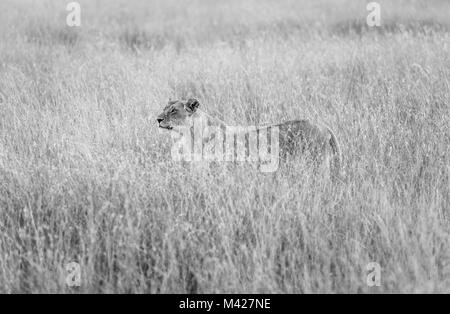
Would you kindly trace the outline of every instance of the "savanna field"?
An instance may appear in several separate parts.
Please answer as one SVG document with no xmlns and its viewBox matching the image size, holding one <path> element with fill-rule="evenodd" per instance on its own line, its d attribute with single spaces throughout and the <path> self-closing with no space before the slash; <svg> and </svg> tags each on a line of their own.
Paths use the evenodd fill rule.
<svg viewBox="0 0 450 314">
<path fill-rule="evenodd" d="M 335 293 L 450 292 L 450 1 L 381 1 L 381 27 L 367 27 L 366 1 L 231 0 L 81 1 L 81 27 L 66 26 L 66 1 L 1 0 L 0 4 L 0 293 Z M 342 181 L 333 183 L 326 177 L 313 176 L 299 164 L 267 174 L 244 165 L 227 165 L 219 172 L 208 169 L 198 170 L 170 158 L 170 136 L 158 129 L 155 119 L 169 99 L 197 97 L 203 110 L 233 125 L 255 125 L 305 118 L 331 126 L 340 141 L 343 158 Z M 81 268 L 81 286 L 72 288 L 66 284 L 66 264 L 77 261 Z M 368 287 L 366 264 L 373 262 L 381 265 L 381 286 Z"/>
</svg>

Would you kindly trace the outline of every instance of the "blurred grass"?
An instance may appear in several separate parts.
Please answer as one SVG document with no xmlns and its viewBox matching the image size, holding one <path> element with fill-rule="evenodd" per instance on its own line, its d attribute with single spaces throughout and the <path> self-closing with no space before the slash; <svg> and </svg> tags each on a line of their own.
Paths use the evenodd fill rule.
<svg viewBox="0 0 450 314">
<path fill-rule="evenodd" d="M 20 1 L 0 2 L 0 278 L 0 292 L 297 292 L 450 292 L 449 208 L 450 76 L 448 1 L 381 1 L 383 27 L 371 30 L 365 27 L 366 3 L 354 1 L 174 1 L 82 1 L 82 28 L 66 28 L 64 1 Z M 204 109 L 232 124 L 254 124 L 304 118 L 327 123 L 336 131 L 344 152 L 345 183 L 332 187 L 327 179 L 310 177 L 300 164 L 269 175 L 239 166 L 203 172 L 170 161 L 169 139 L 157 130 L 154 118 L 168 98 L 199 97 Z M 82 286 L 76 289 L 65 286 L 65 265 L 74 260 L 82 266 Z M 382 287 L 367 288 L 365 265 L 374 261 L 382 265 Z"/>
</svg>

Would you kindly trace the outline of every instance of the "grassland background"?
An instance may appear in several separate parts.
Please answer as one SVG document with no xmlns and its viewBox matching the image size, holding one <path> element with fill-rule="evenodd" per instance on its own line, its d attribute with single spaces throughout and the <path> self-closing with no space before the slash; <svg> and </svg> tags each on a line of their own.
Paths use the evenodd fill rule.
<svg viewBox="0 0 450 314">
<path fill-rule="evenodd" d="M 67 1 L 46 1 L 4 0 L 0 2 L 0 292 L 149 292 L 154 293 L 197 292 L 298 293 L 337 292 L 450 292 L 450 128 L 450 1 L 380 1 L 382 26 L 373 30 L 366 26 L 366 1 L 291 1 L 287 0 L 205 1 L 81 1 L 81 28 L 70 28 L 65 25 Z M 255 124 L 305 118 L 326 123 L 335 130 L 343 150 L 344 182 L 333 187 L 328 180 L 303 175 L 302 168 L 266 175 L 244 167 L 229 168 L 221 173 L 199 172 L 170 160 L 168 137 L 159 132 L 154 119 L 169 98 L 198 97 L 204 110 L 232 124 Z M 81 288 L 71 288 L 65 285 L 65 264 L 74 261 L 82 264 Z M 365 265 L 377 261 L 382 267 L 382 287 L 367 287 Z"/>
</svg>

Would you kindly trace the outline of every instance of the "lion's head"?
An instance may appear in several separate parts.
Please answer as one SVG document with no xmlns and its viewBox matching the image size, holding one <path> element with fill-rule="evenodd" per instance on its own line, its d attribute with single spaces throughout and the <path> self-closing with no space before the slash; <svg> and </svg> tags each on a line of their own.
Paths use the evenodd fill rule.
<svg viewBox="0 0 450 314">
<path fill-rule="evenodd" d="M 163 112 L 156 118 L 160 128 L 171 130 L 177 127 L 184 126 L 189 126 L 191 121 L 190 117 L 194 114 L 199 106 L 198 100 L 194 99 L 190 99 L 186 100 L 181 100 L 169 101 L 167 106 L 163 110 Z"/>
</svg>

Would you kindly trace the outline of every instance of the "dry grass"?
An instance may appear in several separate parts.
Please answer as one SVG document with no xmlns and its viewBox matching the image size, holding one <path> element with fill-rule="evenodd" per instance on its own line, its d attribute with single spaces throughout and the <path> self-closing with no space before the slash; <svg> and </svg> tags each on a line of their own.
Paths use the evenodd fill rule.
<svg viewBox="0 0 450 314">
<path fill-rule="evenodd" d="M 137 1 L 82 1 L 82 28 L 72 29 L 65 27 L 65 1 L 1 1 L 0 5 L 0 292 L 149 292 L 153 293 L 200 292 L 294 293 L 341 292 L 450 292 L 450 128 L 450 34 L 448 1 L 381 1 L 383 27 L 376 30 L 365 27 L 366 5 L 357 1 L 182 1 L 153 1 L 142 4 Z M 158 132 L 154 118 L 168 98 L 197 96 L 206 111 L 234 124 L 256 124 L 304 117 L 329 124 L 336 131 L 344 152 L 345 182 L 333 187 L 326 179 L 308 176 L 299 166 L 267 175 L 243 167 L 230 167 L 219 173 L 196 171 L 170 160 L 168 139 Z M 73 260 L 82 264 L 82 286 L 77 288 L 66 287 L 64 266 Z M 373 261 L 382 265 L 382 286 L 371 288 L 366 285 L 366 264 Z"/>
</svg>

